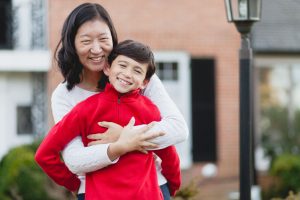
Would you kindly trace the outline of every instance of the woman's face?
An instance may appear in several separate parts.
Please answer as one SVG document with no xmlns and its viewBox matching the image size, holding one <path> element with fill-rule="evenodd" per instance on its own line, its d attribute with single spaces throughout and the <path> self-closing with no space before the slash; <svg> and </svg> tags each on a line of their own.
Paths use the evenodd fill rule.
<svg viewBox="0 0 300 200">
<path fill-rule="evenodd" d="M 107 62 L 107 58 L 111 51 L 113 47 L 113 43 L 111 33 L 109 28 L 106 23 L 98 19 L 86 22 L 80 26 L 75 37 L 75 48 L 80 61 L 83 66 L 85 71 L 97 72 L 102 71 Z"/>
</svg>

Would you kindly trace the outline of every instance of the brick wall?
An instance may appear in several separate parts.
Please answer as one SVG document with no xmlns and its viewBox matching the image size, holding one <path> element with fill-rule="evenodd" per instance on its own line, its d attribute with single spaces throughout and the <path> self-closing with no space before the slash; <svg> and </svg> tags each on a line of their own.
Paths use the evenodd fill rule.
<svg viewBox="0 0 300 200">
<path fill-rule="evenodd" d="M 150 1 L 142 0 L 105 0 L 103 1 L 91 1 L 101 3 L 109 12 L 115 24 L 120 40 L 131 38 L 141 41 L 150 45 L 153 50 L 179 50 L 188 52 L 192 57 L 209 58 L 214 58 L 216 65 L 216 90 L 217 122 L 217 139 L 219 176 L 223 177 L 234 176 L 238 176 L 238 171 L 239 167 L 238 160 L 239 151 L 238 146 L 238 136 L 239 126 L 238 115 L 239 111 L 238 104 L 238 51 L 240 44 L 239 36 L 233 25 L 227 23 L 226 19 L 224 2 L 217 0 L 191 0 L 187 1 L 177 0 L 154 0 Z M 49 14 L 49 43 L 50 47 L 53 51 L 58 40 L 64 19 L 73 8 L 84 1 L 76 0 L 48 0 Z M 49 92 L 50 94 L 61 78 L 57 69 L 54 66 L 49 73 Z"/>
</svg>

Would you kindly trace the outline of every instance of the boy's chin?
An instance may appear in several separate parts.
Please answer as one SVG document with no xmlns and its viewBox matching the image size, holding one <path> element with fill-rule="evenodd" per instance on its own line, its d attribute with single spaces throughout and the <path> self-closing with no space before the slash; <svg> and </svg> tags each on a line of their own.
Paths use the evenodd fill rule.
<svg viewBox="0 0 300 200">
<path fill-rule="evenodd" d="M 128 93 L 132 91 L 132 89 L 128 87 L 129 88 L 119 86 L 118 87 L 114 87 L 116 91 L 122 94 L 124 94 Z"/>
</svg>

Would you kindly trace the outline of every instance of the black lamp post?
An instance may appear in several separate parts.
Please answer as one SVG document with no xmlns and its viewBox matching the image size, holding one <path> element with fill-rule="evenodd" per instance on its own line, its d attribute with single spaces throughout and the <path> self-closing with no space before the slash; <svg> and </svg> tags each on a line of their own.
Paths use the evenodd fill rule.
<svg viewBox="0 0 300 200">
<path fill-rule="evenodd" d="M 240 82 L 240 200 L 251 200 L 252 172 L 252 134 L 252 103 L 252 85 L 253 87 L 252 78 L 253 74 L 252 57 L 252 50 L 250 46 L 249 34 L 251 30 L 253 23 L 260 20 L 261 12 L 261 0 L 225 0 L 228 21 L 234 23 L 238 31 L 241 35 L 241 48 L 239 53 L 240 79 L 239 84 Z"/>
</svg>

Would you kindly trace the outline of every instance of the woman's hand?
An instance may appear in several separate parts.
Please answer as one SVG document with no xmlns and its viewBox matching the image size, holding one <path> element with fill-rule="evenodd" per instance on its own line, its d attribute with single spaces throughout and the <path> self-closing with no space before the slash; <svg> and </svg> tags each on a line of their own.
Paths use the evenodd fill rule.
<svg viewBox="0 0 300 200">
<path fill-rule="evenodd" d="M 147 141 L 158 137 L 164 135 L 164 133 L 162 132 L 156 132 L 144 134 L 153 126 L 153 123 L 150 123 L 150 124 L 138 129 L 133 129 L 134 124 L 136 119 L 132 118 L 131 119 L 128 124 L 124 127 L 122 132 L 118 140 L 110 145 L 108 149 L 108 155 L 111 160 L 114 160 L 124 154 L 133 151 L 139 151 L 144 153 L 148 152 L 144 149 L 152 148 L 150 149 L 157 148 L 158 144 L 153 143 Z"/>
<path fill-rule="evenodd" d="M 91 134 L 86 137 L 89 139 L 96 140 L 88 143 L 88 147 L 89 146 L 97 144 L 104 144 L 116 142 L 118 140 L 123 129 L 123 127 L 117 124 L 116 123 L 103 121 L 104 122 L 99 122 L 98 125 L 104 127 L 108 129 L 103 133 Z"/>
</svg>

